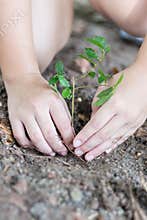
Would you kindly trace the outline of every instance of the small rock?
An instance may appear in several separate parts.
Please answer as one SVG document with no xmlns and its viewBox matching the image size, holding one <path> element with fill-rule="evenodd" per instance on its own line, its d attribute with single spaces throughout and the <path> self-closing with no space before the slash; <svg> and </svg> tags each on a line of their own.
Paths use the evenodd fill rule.
<svg viewBox="0 0 147 220">
<path fill-rule="evenodd" d="M 78 97 L 77 100 L 78 102 L 82 102 L 82 98 L 80 97 Z"/>
<path fill-rule="evenodd" d="M 4 168 L 5 167 L 2 161 L 0 161 L 0 170 L 1 172 Z"/>
<path fill-rule="evenodd" d="M 89 214 L 88 220 L 95 220 L 99 219 L 99 215 L 98 212 L 93 211 L 90 215 Z"/>
<path fill-rule="evenodd" d="M 90 65 L 88 61 L 84 59 L 80 58 L 77 58 L 75 61 L 76 65 L 80 70 L 83 74 L 89 71 L 90 69 Z"/>
<path fill-rule="evenodd" d="M 15 190 L 16 191 L 20 194 L 22 194 L 26 193 L 28 189 L 28 185 L 26 180 L 25 179 L 22 179 L 18 180 L 18 181 L 13 187 Z"/>
<path fill-rule="evenodd" d="M 74 202 L 80 202 L 82 200 L 83 196 L 83 194 L 81 190 L 77 188 L 74 188 L 70 193 L 71 197 Z"/>
<path fill-rule="evenodd" d="M 99 202 L 98 202 L 97 198 L 93 198 L 91 205 L 91 208 L 95 210 L 97 210 L 99 206 Z"/>
<path fill-rule="evenodd" d="M 46 203 L 40 202 L 36 203 L 35 203 L 30 210 L 31 214 L 36 218 L 40 220 L 44 220 L 48 219 L 48 210 L 45 204 Z"/>
<path fill-rule="evenodd" d="M 48 175 L 48 179 L 52 179 L 56 178 L 56 174 L 53 170 L 52 172 L 49 172 Z"/>
</svg>

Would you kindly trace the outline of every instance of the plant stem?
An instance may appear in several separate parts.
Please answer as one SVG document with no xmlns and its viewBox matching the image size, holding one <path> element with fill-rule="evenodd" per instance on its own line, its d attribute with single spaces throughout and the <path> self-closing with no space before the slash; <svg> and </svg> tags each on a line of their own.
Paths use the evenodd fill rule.
<svg viewBox="0 0 147 220">
<path fill-rule="evenodd" d="M 75 87 L 75 90 L 88 88 L 95 88 L 96 86 L 95 87 L 91 86 L 78 86 L 80 87 Z"/>
<path fill-rule="evenodd" d="M 75 105 L 75 79 L 73 76 L 72 81 L 72 125 L 74 128 L 74 119 Z"/>
<path fill-rule="evenodd" d="M 81 76 L 76 78 L 76 82 L 77 81 L 81 80 L 87 77 L 88 75 L 88 73 L 86 73 Z"/>
<path fill-rule="evenodd" d="M 75 87 L 75 90 L 81 89 L 92 88 L 97 88 L 97 86 L 78 86 L 80 87 Z M 102 84 L 104 85 L 100 84 L 99 87 L 104 87 L 109 85 L 107 84 Z"/>
</svg>

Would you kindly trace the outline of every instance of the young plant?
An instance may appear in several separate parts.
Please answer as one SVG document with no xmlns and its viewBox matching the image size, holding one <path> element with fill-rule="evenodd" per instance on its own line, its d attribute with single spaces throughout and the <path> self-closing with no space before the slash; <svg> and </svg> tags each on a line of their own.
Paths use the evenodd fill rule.
<svg viewBox="0 0 147 220">
<path fill-rule="evenodd" d="M 64 99 L 67 99 L 72 100 L 72 123 L 73 125 L 74 117 L 74 110 L 75 96 L 75 92 L 76 92 L 80 89 L 86 88 L 88 86 L 77 86 L 80 81 L 85 78 L 89 77 L 92 79 L 96 78 L 97 82 L 97 86 L 103 86 L 107 85 L 107 83 L 112 76 L 109 74 L 104 73 L 101 67 L 101 65 L 104 60 L 106 56 L 110 51 L 110 47 L 107 43 L 104 37 L 98 36 L 94 36 L 96 37 L 88 38 L 86 40 L 87 42 L 93 45 L 96 49 L 90 47 L 84 48 L 83 52 L 78 56 L 88 61 L 90 65 L 90 71 L 88 71 L 84 74 L 83 74 L 78 78 L 73 77 L 70 84 L 70 81 L 66 79 L 65 75 L 64 66 L 62 62 L 58 61 L 55 66 L 55 75 L 51 77 L 49 81 L 49 85 L 57 92 L 59 92 L 58 89 L 59 84 L 62 89 L 62 95 Z M 122 81 L 124 76 L 123 74 L 122 74 L 114 85 L 104 90 L 97 95 L 97 101 L 93 104 L 98 107 L 100 107 L 101 106 L 109 100 L 114 94 L 117 88 Z"/>
</svg>

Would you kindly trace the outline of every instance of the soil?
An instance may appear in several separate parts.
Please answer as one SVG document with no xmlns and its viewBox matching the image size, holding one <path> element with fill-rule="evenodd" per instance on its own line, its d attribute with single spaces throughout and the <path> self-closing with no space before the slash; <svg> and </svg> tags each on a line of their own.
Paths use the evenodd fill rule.
<svg viewBox="0 0 147 220">
<path fill-rule="evenodd" d="M 146 180 L 147 168 L 145 151 L 147 143 L 147 122 L 132 136 L 123 144 L 111 153 L 103 156 L 89 163 L 83 162 L 70 153 L 65 157 L 56 156 L 55 158 L 50 158 L 31 150 L 26 150 L 19 147 L 12 136 L 8 118 L 6 101 L 7 101 L 6 93 L 1 79 L 0 96 L 0 220 L 72 220 L 143 220 L 147 219 L 146 213 L 147 207 L 147 184 Z M 111 22 L 98 15 L 91 8 L 84 6 L 82 12 L 76 6 L 76 17 L 71 38 L 66 47 L 58 54 L 53 63 L 44 74 L 44 78 L 48 79 L 49 73 L 53 71 L 53 66 L 56 60 L 62 59 L 65 64 L 68 77 L 81 74 L 76 64 L 76 55 L 86 44 L 82 41 L 86 36 L 100 35 L 105 36 L 112 47 L 111 53 L 105 61 L 104 68 L 107 71 L 112 72 L 116 69 L 121 70 L 133 62 L 138 50 L 137 46 L 128 42 L 123 42 L 119 37 L 118 33 L 119 29 Z M 88 120 L 90 116 L 90 105 L 95 89 L 81 90 L 76 99 L 75 125 L 77 133 L 81 129 Z M 84 84 L 92 83 L 95 86 L 95 82 L 89 82 L 85 79 Z"/>
</svg>

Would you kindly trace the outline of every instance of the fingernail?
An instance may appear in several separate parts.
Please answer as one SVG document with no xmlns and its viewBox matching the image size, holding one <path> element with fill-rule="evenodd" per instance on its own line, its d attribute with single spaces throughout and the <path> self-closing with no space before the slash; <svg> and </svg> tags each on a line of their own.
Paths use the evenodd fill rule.
<svg viewBox="0 0 147 220">
<path fill-rule="evenodd" d="M 55 156 L 55 152 L 50 152 L 50 156 Z"/>
<path fill-rule="evenodd" d="M 78 147 L 83 144 L 82 143 L 80 140 L 76 140 L 76 142 L 75 140 L 73 144 L 76 149 Z"/>
<path fill-rule="evenodd" d="M 83 154 L 82 150 L 78 149 L 76 149 L 75 152 L 76 155 L 79 156 L 83 155 Z"/>
<path fill-rule="evenodd" d="M 112 150 L 112 148 L 109 148 L 105 151 L 108 155 Z"/>
<path fill-rule="evenodd" d="M 85 158 L 87 161 L 90 161 L 94 159 L 94 156 L 92 155 L 86 155 Z"/>
<path fill-rule="evenodd" d="M 66 156 L 67 155 L 67 151 L 63 151 L 65 152 L 61 152 L 59 153 L 63 156 Z"/>
</svg>

